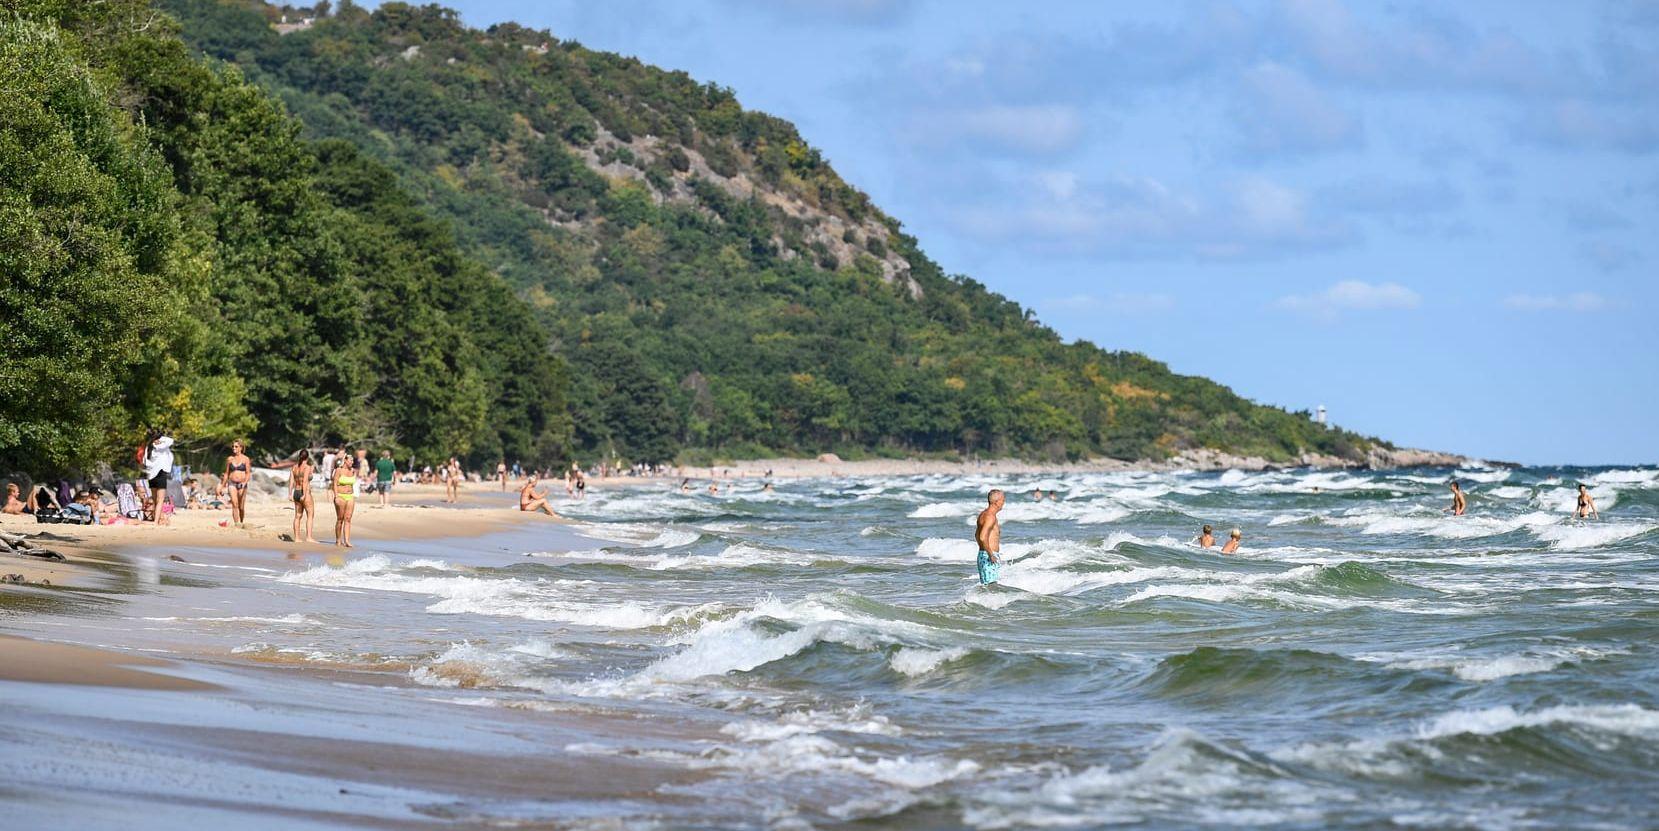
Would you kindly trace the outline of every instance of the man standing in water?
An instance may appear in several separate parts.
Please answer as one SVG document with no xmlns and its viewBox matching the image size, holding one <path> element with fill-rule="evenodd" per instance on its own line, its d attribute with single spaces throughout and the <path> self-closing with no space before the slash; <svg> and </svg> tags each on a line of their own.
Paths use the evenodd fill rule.
<svg viewBox="0 0 1659 831">
<path fill-rule="evenodd" d="M 1449 483 L 1449 487 L 1453 495 L 1453 505 L 1448 510 L 1455 516 L 1461 516 L 1465 514 L 1466 510 L 1466 499 L 1459 482 L 1453 478 Z"/>
<path fill-rule="evenodd" d="M 1000 524 L 998 515 L 1005 502 L 1004 492 L 999 489 L 993 489 L 987 494 L 988 507 L 979 514 L 976 525 L 975 538 L 978 545 L 977 567 L 982 586 L 995 583 L 999 580 L 1002 561 L 1000 555 Z"/>
<path fill-rule="evenodd" d="M 1582 482 L 1577 485 L 1578 492 L 1575 518 L 1582 519 L 1593 517 L 1599 521 L 1599 513 L 1587 486 Z"/>
</svg>

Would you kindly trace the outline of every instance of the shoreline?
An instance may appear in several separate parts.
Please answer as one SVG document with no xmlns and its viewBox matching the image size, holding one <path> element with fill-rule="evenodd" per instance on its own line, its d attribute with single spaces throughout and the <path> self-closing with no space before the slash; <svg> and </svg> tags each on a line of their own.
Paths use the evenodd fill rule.
<svg viewBox="0 0 1659 831">
<path fill-rule="evenodd" d="M 1276 462 L 1260 457 L 1240 456 L 1206 449 L 1185 451 L 1165 461 L 1100 458 L 1073 462 L 1045 462 L 1011 458 L 960 461 L 917 459 L 879 459 L 843 460 L 831 453 L 812 458 L 787 458 L 736 459 L 709 466 L 683 466 L 687 477 L 698 480 L 700 471 L 714 470 L 732 478 L 761 478 L 768 474 L 779 479 L 932 475 L 1057 475 L 1119 472 L 1212 472 L 1233 469 L 1249 472 L 1299 468 L 1326 470 L 1378 470 L 1423 467 L 1483 467 L 1508 466 L 1502 463 L 1453 454 L 1404 448 L 1390 450 L 1375 448 L 1363 462 L 1308 453 L 1294 463 Z M 589 478 L 591 485 L 613 485 L 618 482 L 649 481 L 614 477 L 606 479 Z"/>
</svg>

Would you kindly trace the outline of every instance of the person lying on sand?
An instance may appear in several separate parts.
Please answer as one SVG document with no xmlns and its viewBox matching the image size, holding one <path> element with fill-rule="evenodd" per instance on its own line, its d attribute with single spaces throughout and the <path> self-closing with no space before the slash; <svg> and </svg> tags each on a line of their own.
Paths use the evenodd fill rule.
<svg viewBox="0 0 1659 831">
<path fill-rule="evenodd" d="M 545 492 L 538 492 L 534 490 L 539 478 L 533 474 L 526 479 L 519 493 L 519 507 L 521 511 L 528 512 L 541 511 L 550 516 L 557 516 L 548 505 Z"/>
<path fill-rule="evenodd" d="M 21 493 L 19 486 L 14 483 L 7 483 L 3 507 L 0 507 L 0 513 L 11 515 L 20 515 L 24 513 L 27 506 L 20 497 Z"/>
<path fill-rule="evenodd" d="M 1241 541 L 1241 530 L 1237 528 L 1230 529 L 1230 538 L 1220 550 L 1220 554 L 1233 554 L 1237 552 Z"/>
<path fill-rule="evenodd" d="M 1576 486 L 1578 490 L 1575 517 L 1581 519 L 1593 517 L 1599 521 L 1599 512 L 1587 487 L 1584 483 L 1580 483 Z"/>
</svg>

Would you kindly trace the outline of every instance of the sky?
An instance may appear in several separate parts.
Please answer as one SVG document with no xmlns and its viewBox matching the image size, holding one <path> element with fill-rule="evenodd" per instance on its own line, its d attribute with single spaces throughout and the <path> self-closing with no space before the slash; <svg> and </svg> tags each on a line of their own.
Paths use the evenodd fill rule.
<svg viewBox="0 0 1659 831">
<path fill-rule="evenodd" d="M 1183 373 L 1210 376 L 1252 399 L 1297 410 L 1326 406 L 1334 423 L 1401 444 L 1527 463 L 1659 463 L 1659 3 L 1229 1 L 1157 4 L 899 0 L 446 0 L 474 27 L 510 20 L 733 88 L 744 105 L 792 120 L 844 177 L 905 226 L 949 273 L 968 275 L 1025 305 L 1064 337 L 1147 354 Z"/>
</svg>

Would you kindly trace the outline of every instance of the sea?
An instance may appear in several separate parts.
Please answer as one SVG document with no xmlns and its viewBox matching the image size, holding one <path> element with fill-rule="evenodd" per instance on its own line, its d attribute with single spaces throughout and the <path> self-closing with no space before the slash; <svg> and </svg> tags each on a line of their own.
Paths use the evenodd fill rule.
<svg viewBox="0 0 1659 831">
<path fill-rule="evenodd" d="M 380 672 L 387 678 L 330 705 L 375 711 L 379 731 L 398 719 L 465 724 L 511 710 L 539 753 L 595 765 L 625 759 L 688 772 L 684 779 L 622 800 L 471 800 L 464 816 L 481 825 L 685 828 L 863 828 L 1653 829 L 1659 826 L 1659 468 L 1619 467 L 919 476 L 724 482 L 720 495 L 666 481 L 592 490 L 585 500 L 555 502 L 581 537 L 520 534 L 421 546 L 363 546 L 347 559 L 270 562 L 195 578 L 241 591 L 235 608 L 207 599 L 185 612 L 140 604 L 113 613 L 111 626 L 157 631 L 187 624 L 239 660 Z M 1005 489 L 1003 582 L 983 587 L 976 578 L 972 522 L 992 487 Z M 634 729 L 536 732 L 537 718 L 621 717 Z M 1195 544 L 1202 524 L 1243 535 L 1236 556 Z M 1602 518 L 1573 520 L 1576 483 L 1589 484 Z M 1450 478 L 1466 487 L 1468 515 L 1448 514 Z"/>
</svg>

